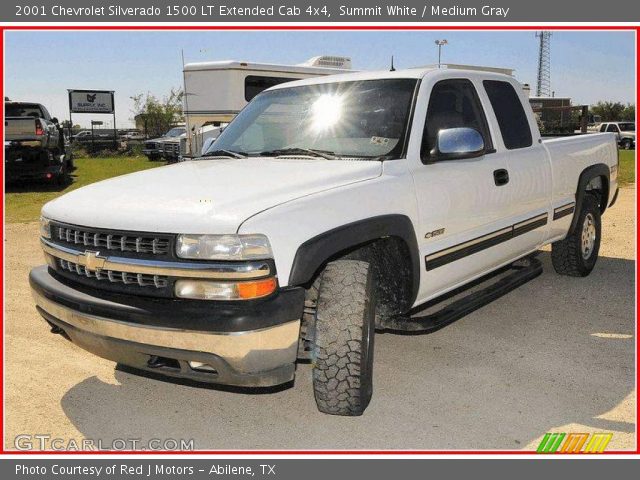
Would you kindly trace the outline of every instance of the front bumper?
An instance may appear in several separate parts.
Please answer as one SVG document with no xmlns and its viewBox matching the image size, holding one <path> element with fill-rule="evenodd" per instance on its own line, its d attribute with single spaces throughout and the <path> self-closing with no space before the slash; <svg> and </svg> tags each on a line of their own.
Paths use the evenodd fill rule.
<svg viewBox="0 0 640 480">
<path fill-rule="evenodd" d="M 304 291 L 297 288 L 283 289 L 275 295 L 261 301 L 248 302 L 244 305 L 215 302 L 165 299 L 148 299 L 118 294 L 104 294 L 70 285 L 50 271 L 45 265 L 31 270 L 30 277 L 32 292 L 38 311 L 53 328 L 56 333 L 60 333 L 83 349 L 107 359 L 136 368 L 166 375 L 213 383 L 241 386 L 264 387 L 288 382 L 294 378 L 300 323 L 304 301 Z"/>
</svg>

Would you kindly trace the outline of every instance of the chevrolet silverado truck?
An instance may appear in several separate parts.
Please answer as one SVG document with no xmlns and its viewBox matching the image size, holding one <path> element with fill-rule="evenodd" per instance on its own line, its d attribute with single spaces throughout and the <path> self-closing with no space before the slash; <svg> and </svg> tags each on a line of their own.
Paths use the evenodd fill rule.
<svg viewBox="0 0 640 480">
<path fill-rule="evenodd" d="M 617 192 L 618 153 L 614 135 L 607 133 L 542 140 L 534 116 L 520 84 L 512 77 L 489 72 L 428 68 L 399 71 L 356 73 L 303 80 L 274 87 L 256 96 L 199 159 L 106 180 L 65 194 L 43 206 L 40 234 L 47 265 L 31 270 L 30 281 L 37 309 L 55 332 L 99 356 L 139 369 L 199 381 L 251 387 L 268 387 L 293 381 L 298 360 L 311 362 L 315 401 L 320 411 L 337 415 L 362 415 L 371 398 L 375 331 L 428 332 L 441 327 L 541 273 L 541 263 L 533 256 L 543 246 L 551 243 L 553 268 L 561 275 L 586 277 L 595 266 L 601 239 L 601 215 L 614 203 Z M 439 301 L 447 298 L 446 306 L 425 315 L 422 309 Z"/>
<path fill-rule="evenodd" d="M 42 104 L 19 102 L 5 102 L 5 177 L 8 182 L 27 180 L 54 181 L 60 183 L 66 182 L 71 161 L 66 154 L 64 136 L 56 118 L 52 118 L 46 108 Z"/>
</svg>

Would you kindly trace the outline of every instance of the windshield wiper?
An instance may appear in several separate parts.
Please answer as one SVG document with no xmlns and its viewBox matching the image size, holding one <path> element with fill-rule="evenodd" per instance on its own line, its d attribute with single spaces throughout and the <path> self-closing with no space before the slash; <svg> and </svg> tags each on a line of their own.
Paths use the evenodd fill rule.
<svg viewBox="0 0 640 480">
<path fill-rule="evenodd" d="M 325 150 L 303 148 L 299 147 L 292 147 L 290 148 L 275 149 L 273 150 L 260 152 L 260 156 L 273 156 L 296 155 L 308 155 L 312 156 L 319 157 L 329 160 L 334 160 L 338 158 L 334 152 Z"/>
<path fill-rule="evenodd" d="M 247 155 L 243 152 L 238 152 L 229 150 L 221 149 L 210 151 L 202 155 L 202 157 L 208 157 L 223 156 L 236 158 L 241 159 L 247 158 Z"/>
</svg>

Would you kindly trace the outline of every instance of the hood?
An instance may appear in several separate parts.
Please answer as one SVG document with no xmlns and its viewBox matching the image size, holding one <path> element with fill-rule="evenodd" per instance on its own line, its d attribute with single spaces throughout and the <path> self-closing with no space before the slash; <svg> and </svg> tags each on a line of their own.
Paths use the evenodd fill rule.
<svg viewBox="0 0 640 480">
<path fill-rule="evenodd" d="M 75 190 L 48 203 L 43 208 L 43 215 L 51 219 L 72 224 L 98 228 L 167 233 L 235 233 L 243 221 L 255 214 L 285 202 L 315 193 L 380 176 L 382 171 L 382 163 L 377 161 L 343 161 L 339 160 L 252 158 L 248 159 L 219 159 L 190 161 L 116 177 Z"/>
</svg>

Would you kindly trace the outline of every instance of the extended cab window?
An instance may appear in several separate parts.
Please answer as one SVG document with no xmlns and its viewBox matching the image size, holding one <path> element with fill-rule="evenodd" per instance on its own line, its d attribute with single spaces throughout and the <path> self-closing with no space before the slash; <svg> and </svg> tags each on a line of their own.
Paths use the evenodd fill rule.
<svg viewBox="0 0 640 480">
<path fill-rule="evenodd" d="M 482 136 L 487 150 L 491 150 L 492 146 L 485 115 L 473 84 L 469 80 L 463 79 L 442 80 L 435 84 L 430 96 L 421 150 L 421 156 L 423 160 L 428 160 L 436 145 L 438 132 L 443 129 L 466 127 L 477 130 Z"/>
<path fill-rule="evenodd" d="M 607 127 L 607 132 L 609 132 L 618 133 L 618 129 L 616 125 L 614 124 L 609 124 L 608 129 Z"/>
<path fill-rule="evenodd" d="M 510 83 L 502 81 L 485 80 L 483 83 L 493 109 L 495 113 L 506 149 L 516 149 L 528 147 L 532 145 L 532 136 L 528 120 L 520 99 L 513 87 Z"/>
</svg>

